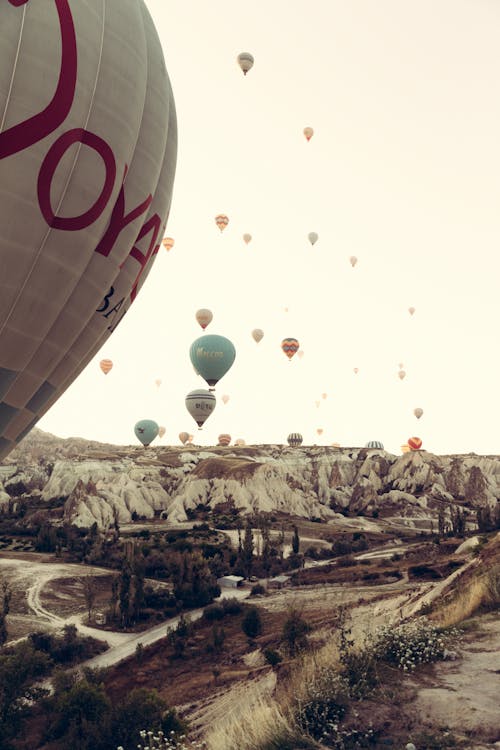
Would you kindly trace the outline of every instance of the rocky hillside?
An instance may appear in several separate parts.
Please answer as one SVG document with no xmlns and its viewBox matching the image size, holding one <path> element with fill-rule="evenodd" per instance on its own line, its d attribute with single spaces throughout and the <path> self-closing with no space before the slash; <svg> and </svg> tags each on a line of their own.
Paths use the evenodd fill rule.
<svg viewBox="0 0 500 750">
<path fill-rule="evenodd" d="M 296 448 L 280 445 L 202 448 L 197 446 L 148 447 L 114 446 L 72 438 L 64 440 L 35 429 L 0 467 L 0 509 L 15 508 L 16 504 L 36 499 L 40 507 L 59 506 L 59 512 L 53 518 L 88 527 L 95 522 L 102 528 L 110 527 L 116 515 L 121 524 L 137 517 L 150 518 L 161 515 L 172 522 L 182 522 L 198 507 L 227 509 L 236 508 L 243 514 L 254 511 L 283 512 L 305 518 L 326 520 L 345 515 L 378 518 L 415 528 L 429 528 L 431 522 L 436 525 L 441 508 L 449 518 L 450 508 L 458 505 L 468 510 L 474 520 L 477 508 L 488 508 L 491 515 L 495 515 L 500 497 L 500 460 L 498 456 L 459 455 L 439 456 L 421 450 L 397 456 L 378 449 L 307 446 Z"/>
</svg>

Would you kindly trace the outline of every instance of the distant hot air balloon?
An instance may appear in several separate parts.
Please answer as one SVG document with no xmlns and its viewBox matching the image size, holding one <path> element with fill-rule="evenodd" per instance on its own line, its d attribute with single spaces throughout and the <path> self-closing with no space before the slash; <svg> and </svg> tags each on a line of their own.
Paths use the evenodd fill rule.
<svg viewBox="0 0 500 750">
<path fill-rule="evenodd" d="M 135 435 L 144 446 L 149 446 L 152 441 L 159 435 L 159 426 L 154 420 L 144 419 L 137 422 L 134 428 Z"/>
<path fill-rule="evenodd" d="M 188 444 L 191 444 L 193 442 L 194 436 L 190 434 L 188 436 Z"/>
<path fill-rule="evenodd" d="M 178 437 L 182 444 L 186 444 L 189 438 L 189 434 L 186 432 L 180 432 Z"/>
<path fill-rule="evenodd" d="M 355 256 L 350 256 L 349 260 L 352 267 L 355 267 L 358 261 L 357 257 Z"/>
<path fill-rule="evenodd" d="M 323 400 L 326 400 L 327 396 L 327 393 L 322 393 L 321 396 Z"/>
<path fill-rule="evenodd" d="M 252 336 L 254 340 L 258 343 L 263 339 L 264 333 L 262 329 L 254 329 L 252 332 Z"/>
<path fill-rule="evenodd" d="M 399 369 L 403 369 L 404 367 L 404 363 L 399 363 L 398 365 Z"/>
<path fill-rule="evenodd" d="M 416 437 L 412 437 L 407 440 L 409 448 L 413 451 L 415 450 L 415 451 L 420 449 L 422 445 L 422 441 L 420 438 Z"/>
<path fill-rule="evenodd" d="M 249 244 L 252 238 L 252 235 L 248 233 L 244 233 L 246 234 L 243 234 L 243 239 L 246 244 Z"/>
<path fill-rule="evenodd" d="M 242 447 L 246 445 L 246 443 L 244 439 L 238 438 L 237 440 L 236 438 L 235 445 L 238 447 Z"/>
<path fill-rule="evenodd" d="M 304 355 L 304 351 L 302 349 L 298 349 L 300 350 L 297 353 L 297 357 L 298 355 L 299 359 L 302 359 Z"/>
<path fill-rule="evenodd" d="M 99 364 L 101 369 L 104 374 L 108 374 L 112 368 L 113 364 L 112 360 L 108 359 L 102 359 Z"/>
<path fill-rule="evenodd" d="M 161 386 L 162 380 L 160 379 L 155 379 L 155 385 L 159 388 Z"/>
<path fill-rule="evenodd" d="M 297 339 L 293 338 L 284 338 L 281 343 L 281 349 L 290 360 L 295 354 L 299 349 L 299 343 Z"/>
<path fill-rule="evenodd" d="M 408 308 L 409 313 L 413 316 L 413 315 L 415 312 L 416 308 L 412 306 Z"/>
<path fill-rule="evenodd" d="M 249 52 L 243 52 L 238 55 L 237 60 L 238 63 L 245 76 L 249 70 L 253 67 L 254 63 L 254 58 Z"/>
<path fill-rule="evenodd" d="M 323 428 L 317 428 L 316 431 L 319 437 L 320 436 L 323 434 Z"/>
<path fill-rule="evenodd" d="M 213 318 L 212 312 L 208 309 L 203 308 L 196 311 L 195 317 L 197 321 L 203 330 L 209 325 Z"/>
<path fill-rule="evenodd" d="M 288 313 L 289 309 L 288 307 L 284 307 L 283 309 L 285 313 Z"/>
<path fill-rule="evenodd" d="M 417 419 L 420 419 L 423 414 L 424 413 L 422 408 L 415 408 L 413 412 Z"/>
<path fill-rule="evenodd" d="M 11 0 L 0 5 L 0 187 L 0 458 L 4 458 L 59 398 L 95 356 L 130 307 L 156 259 L 170 205 L 177 150 L 175 106 L 158 34 L 143 0 L 113 3 L 37 2 Z"/>
<path fill-rule="evenodd" d="M 408 444 L 408 443 L 401 445 L 401 450 L 403 454 L 406 453 L 410 452 L 411 450 Z"/>
<path fill-rule="evenodd" d="M 159 429 L 158 436 L 161 438 L 165 435 L 166 429 L 164 426 L 160 426 Z"/>
<path fill-rule="evenodd" d="M 216 404 L 216 399 L 213 393 L 207 390 L 201 389 L 197 389 L 188 393 L 185 400 L 186 408 L 198 425 L 199 429 L 201 429 L 204 423 L 214 409 Z"/>
<path fill-rule="evenodd" d="M 193 365 L 196 370 L 203 378 L 209 386 L 215 386 L 218 381 L 225 375 L 232 365 L 235 359 L 236 353 L 234 346 L 230 340 L 220 335 L 206 335 L 197 339 L 191 344 L 190 351 L 190 358 Z"/>
<path fill-rule="evenodd" d="M 226 394 L 224 394 L 221 399 L 225 405 L 226 404 L 227 404 L 230 398 L 230 396 Z"/>
<path fill-rule="evenodd" d="M 341 448 L 340 443 L 334 442 L 332 444 L 331 442 L 331 447 L 336 448 Z"/>
<path fill-rule="evenodd" d="M 229 446 L 229 445 L 231 441 L 231 435 L 223 433 L 218 436 L 218 444 L 225 447 Z"/>
<path fill-rule="evenodd" d="M 221 232 L 225 229 L 229 222 L 229 218 L 226 215 L 220 214 L 215 217 L 216 226 L 217 225 Z"/>
<path fill-rule="evenodd" d="M 308 238 L 311 244 L 312 245 L 313 245 L 317 242 L 318 238 L 318 234 L 315 232 L 311 232 L 308 234 Z"/>
<path fill-rule="evenodd" d="M 169 237 L 165 237 L 162 241 L 162 243 L 166 250 L 169 251 L 171 250 L 175 243 L 173 238 Z"/>
<path fill-rule="evenodd" d="M 402 381 L 405 378 L 406 374 L 407 373 L 403 370 L 399 370 L 398 375 L 398 376 Z"/>
<path fill-rule="evenodd" d="M 308 126 L 303 129 L 303 133 L 307 140 L 308 142 L 311 139 L 314 133 L 314 132 L 313 128 Z"/>
<path fill-rule="evenodd" d="M 290 433 L 288 436 L 287 441 L 289 446 L 293 447 L 297 447 L 301 445 L 303 441 L 303 436 L 299 433 Z"/>
<path fill-rule="evenodd" d="M 315 403 L 316 407 L 319 408 L 320 404 L 320 400 L 316 400 Z"/>
<path fill-rule="evenodd" d="M 384 450 L 384 446 L 382 442 L 378 441 L 370 441 L 366 443 L 365 447 L 369 449 L 373 449 Z"/>
<path fill-rule="evenodd" d="M 358 374 L 359 370 L 359 368 L 358 367 L 354 367 L 353 370 L 354 374 Z"/>
</svg>

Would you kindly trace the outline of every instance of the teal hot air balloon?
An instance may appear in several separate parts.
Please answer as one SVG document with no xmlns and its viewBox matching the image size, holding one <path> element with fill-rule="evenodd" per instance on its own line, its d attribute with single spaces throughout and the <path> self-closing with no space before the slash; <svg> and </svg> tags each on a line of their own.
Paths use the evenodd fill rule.
<svg viewBox="0 0 500 750">
<path fill-rule="evenodd" d="M 218 381 L 224 376 L 233 364 L 236 354 L 235 348 L 231 341 L 224 337 L 219 335 L 204 335 L 195 340 L 191 345 L 190 350 L 190 356 L 191 362 L 194 368 L 203 378 L 209 386 L 215 386 Z"/>
<path fill-rule="evenodd" d="M 147 419 L 138 421 L 134 428 L 135 435 L 144 446 L 148 446 L 159 434 L 159 425 L 155 421 Z"/>
</svg>

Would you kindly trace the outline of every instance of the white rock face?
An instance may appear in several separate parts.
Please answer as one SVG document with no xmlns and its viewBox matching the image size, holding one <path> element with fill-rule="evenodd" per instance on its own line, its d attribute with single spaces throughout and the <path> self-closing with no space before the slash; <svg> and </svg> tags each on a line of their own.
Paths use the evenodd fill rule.
<svg viewBox="0 0 500 750">
<path fill-rule="evenodd" d="M 96 522 L 101 529 L 112 525 L 116 516 L 121 524 L 137 517 L 151 518 L 160 514 L 172 522 L 186 521 L 189 512 L 201 505 L 226 512 L 234 507 L 244 513 L 262 511 L 271 513 L 282 512 L 301 517 L 327 520 L 348 509 L 351 514 L 382 516 L 404 525 L 417 527 L 424 521 L 436 520 L 438 509 L 457 502 L 470 510 L 488 505 L 494 513 L 500 494 L 500 461 L 498 457 L 467 456 L 437 456 L 420 450 L 397 457 L 384 451 L 361 448 L 334 449 L 320 446 L 302 446 L 298 448 L 274 445 L 202 448 L 180 446 L 149 448 L 104 445 L 77 439 L 61 440 L 34 429 L 23 452 L 23 443 L 0 468 L 0 507 L 12 497 L 28 498 L 36 493 L 45 500 L 64 499 L 63 520 L 86 528 Z"/>
</svg>

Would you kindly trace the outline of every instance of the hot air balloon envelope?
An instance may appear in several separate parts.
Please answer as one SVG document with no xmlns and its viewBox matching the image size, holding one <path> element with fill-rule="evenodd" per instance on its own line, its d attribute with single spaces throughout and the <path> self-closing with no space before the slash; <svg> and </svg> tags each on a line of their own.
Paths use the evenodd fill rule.
<svg viewBox="0 0 500 750">
<path fill-rule="evenodd" d="M 281 349 L 290 360 L 295 354 L 299 349 L 299 343 L 297 339 L 293 338 L 284 338 L 281 343 Z"/>
<path fill-rule="evenodd" d="M 303 441 L 303 436 L 299 433 L 290 433 L 287 439 L 288 445 L 293 447 L 297 447 L 301 445 Z"/>
<path fill-rule="evenodd" d="M 159 426 L 154 420 L 144 419 L 137 422 L 134 428 L 135 435 L 144 446 L 148 446 L 159 434 Z"/>
<path fill-rule="evenodd" d="M 254 63 L 254 58 L 250 53 L 246 52 L 242 52 L 237 56 L 237 61 L 245 76 L 249 70 L 253 67 Z"/>
<path fill-rule="evenodd" d="M 216 404 L 216 398 L 212 392 L 202 389 L 198 389 L 188 393 L 185 400 L 186 408 L 198 425 L 200 429 L 206 420 L 210 415 L 214 409 Z"/>
<path fill-rule="evenodd" d="M 311 244 L 312 245 L 313 245 L 317 242 L 318 238 L 318 234 L 315 232 L 311 232 L 308 234 L 308 238 Z"/>
<path fill-rule="evenodd" d="M 313 128 L 308 126 L 303 129 L 303 133 L 307 140 L 308 141 L 310 140 L 314 133 L 314 132 Z"/>
<path fill-rule="evenodd" d="M 162 241 L 162 243 L 166 250 L 169 251 L 171 250 L 175 243 L 173 238 L 169 237 L 165 237 Z"/>
<path fill-rule="evenodd" d="M 231 435 L 223 433 L 218 436 L 218 444 L 225 447 L 229 446 L 229 445 L 231 441 Z"/>
<path fill-rule="evenodd" d="M 205 335 L 195 340 L 190 347 L 190 358 L 193 365 L 197 372 L 202 376 L 209 386 L 213 386 L 223 377 L 233 364 L 236 354 L 234 346 L 230 340 L 220 335 Z"/>
<path fill-rule="evenodd" d="M 213 313 L 208 309 L 203 308 L 196 311 L 195 317 L 202 329 L 205 329 L 213 319 Z"/>
<path fill-rule="evenodd" d="M 252 235 L 248 233 L 244 233 L 246 234 L 243 234 L 243 239 L 246 244 L 247 244 L 251 241 L 252 237 Z"/>
<path fill-rule="evenodd" d="M 367 442 L 365 447 L 369 449 L 373 449 L 384 450 L 384 446 L 382 442 L 378 441 L 370 441 L 368 442 Z"/>
<path fill-rule="evenodd" d="M 180 432 L 179 435 L 179 440 L 184 444 L 187 442 L 189 438 L 189 434 L 186 432 Z"/>
<path fill-rule="evenodd" d="M 357 257 L 355 256 L 350 256 L 349 260 L 352 267 L 355 267 L 358 261 Z"/>
<path fill-rule="evenodd" d="M 160 426 L 159 429 L 158 436 L 161 438 L 165 435 L 166 429 L 164 426 Z"/>
<path fill-rule="evenodd" d="M 412 437 L 408 439 L 408 445 L 411 450 L 418 450 L 420 449 L 422 445 L 422 441 L 420 438 L 416 437 Z"/>
<path fill-rule="evenodd" d="M 104 374 L 108 374 L 112 368 L 113 366 L 113 362 L 109 359 L 104 359 L 100 361 L 100 368 Z"/>
<path fill-rule="evenodd" d="M 222 396 L 222 400 L 224 404 L 227 404 L 230 398 L 229 395 L 225 394 Z"/>
<path fill-rule="evenodd" d="M 0 244 L 0 455 L 3 459 L 55 402 L 94 357 L 130 307 L 156 259 L 171 199 L 177 148 L 175 108 L 160 42 L 144 0 L 108 3 L 83 3 L 65 0 L 45 1 L 11 0 L 0 5 Z"/>
<path fill-rule="evenodd" d="M 264 333 L 262 329 L 254 329 L 252 332 L 252 336 L 254 340 L 258 343 L 263 339 Z"/>
<path fill-rule="evenodd" d="M 226 215 L 220 214 L 215 217 L 216 226 L 217 225 L 221 232 L 223 231 L 228 224 L 229 223 L 229 219 Z"/>
<path fill-rule="evenodd" d="M 423 414 L 424 413 L 422 408 L 415 408 L 413 414 L 418 418 L 416 419 L 420 419 Z"/>
</svg>

